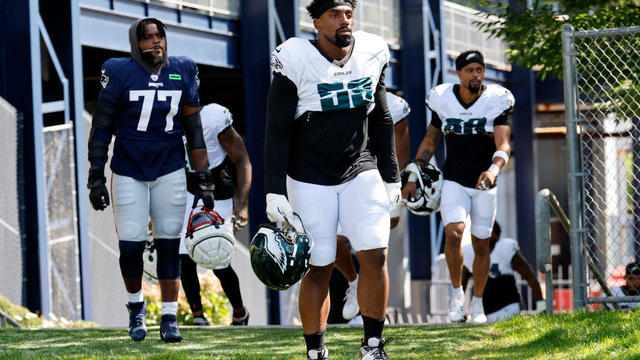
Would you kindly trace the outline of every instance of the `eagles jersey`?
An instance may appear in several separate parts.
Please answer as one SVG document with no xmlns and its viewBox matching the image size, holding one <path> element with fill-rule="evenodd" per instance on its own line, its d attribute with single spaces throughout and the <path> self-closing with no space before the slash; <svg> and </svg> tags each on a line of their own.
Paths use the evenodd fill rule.
<svg viewBox="0 0 640 360">
<path fill-rule="evenodd" d="M 474 188 L 480 174 L 488 169 L 492 162 L 492 157 L 496 149 L 493 134 L 495 125 L 508 125 L 507 114 L 512 111 L 515 101 L 511 92 L 502 86 L 491 84 L 486 86 L 478 99 L 470 104 L 465 104 L 459 96 L 459 85 L 449 84 L 441 84 L 431 90 L 426 99 L 426 105 L 438 115 L 432 119 L 432 125 L 441 129 L 444 133 L 447 147 L 447 156 L 443 171 L 444 179 L 454 181 L 466 187 Z"/>
<path fill-rule="evenodd" d="M 393 94 L 394 93 L 387 92 L 387 102 L 392 118 L 394 126 L 409 115 L 411 111 L 409 105 L 403 98 Z"/>
<path fill-rule="evenodd" d="M 168 61 L 159 74 L 151 74 L 143 69 L 131 58 L 113 58 L 105 62 L 102 68 L 100 99 L 105 100 L 118 106 L 120 111 L 116 121 L 116 137 L 111 165 L 112 171 L 117 174 L 130 177 L 142 181 L 152 181 L 163 175 L 170 173 L 184 166 L 184 149 L 182 140 L 183 128 L 181 122 L 183 117 L 182 110 L 184 105 L 199 107 L 198 87 L 199 83 L 197 67 L 193 61 L 185 57 L 169 57 Z"/>
<path fill-rule="evenodd" d="M 309 111 L 314 112 L 320 112 L 354 108 L 367 105 L 367 112 L 372 111 L 374 104 L 373 94 L 375 90 L 381 73 L 388 63 L 390 58 L 389 50 L 384 40 L 375 35 L 361 31 L 357 31 L 352 34 L 355 40 L 351 57 L 344 66 L 340 67 L 328 61 L 310 41 L 302 38 L 292 38 L 286 41 L 273 52 L 271 60 L 272 72 L 284 75 L 296 85 L 298 93 L 298 103 L 295 118 L 299 118 L 303 114 Z"/>
<path fill-rule="evenodd" d="M 211 103 L 203 107 L 200 112 L 204 138 L 209 162 L 209 167 L 212 173 L 214 181 L 214 199 L 219 200 L 228 199 L 233 197 L 233 178 L 235 175 L 235 168 L 231 161 L 227 158 L 227 154 L 219 140 L 219 135 L 233 124 L 232 116 L 229 110 L 225 107 L 215 103 Z M 197 181 L 192 161 L 188 153 L 186 154 L 187 164 L 186 168 L 187 174 L 188 191 L 195 195 L 195 188 Z M 183 138 L 186 150 L 188 149 L 186 139 Z"/>
<path fill-rule="evenodd" d="M 514 271 L 511 264 L 513 258 L 520 249 L 516 240 L 508 238 L 501 237 L 496 243 L 490 255 L 490 270 L 483 297 L 483 304 L 485 313 L 489 314 L 515 302 L 520 302 L 520 296 L 516 286 Z M 472 245 L 470 244 L 462 248 L 464 259 L 463 264 L 471 273 L 473 269 L 474 253 Z"/>
<path fill-rule="evenodd" d="M 285 194 L 285 173 L 295 180 L 320 185 L 337 185 L 353 179 L 361 172 L 378 168 L 384 182 L 398 182 L 399 178 L 393 143 L 393 124 L 386 103 L 384 83 L 384 72 L 390 57 L 387 45 L 383 39 L 377 36 L 360 31 L 353 33 L 354 43 L 350 57 L 340 65 L 328 58 L 309 40 L 292 37 L 272 52 L 271 65 L 274 77 L 269 96 L 266 140 L 265 145 L 265 192 Z"/>
</svg>

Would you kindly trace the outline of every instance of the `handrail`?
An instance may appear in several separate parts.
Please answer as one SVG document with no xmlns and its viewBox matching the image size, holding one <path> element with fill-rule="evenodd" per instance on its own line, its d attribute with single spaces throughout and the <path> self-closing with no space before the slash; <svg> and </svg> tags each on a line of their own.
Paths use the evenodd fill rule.
<svg viewBox="0 0 640 360">
<path fill-rule="evenodd" d="M 6 324 L 7 322 L 13 326 L 18 328 L 22 328 L 22 325 L 21 325 L 7 314 L 1 310 L 0 311 L 0 320 L 1 326 L 2 328 L 6 328 Z"/>
<path fill-rule="evenodd" d="M 535 220 L 536 218 L 536 247 L 538 267 L 542 273 L 545 273 L 546 307 L 546 312 L 550 315 L 553 311 L 552 262 L 550 248 L 550 207 L 553 208 L 565 231 L 569 234 L 570 228 L 570 221 L 556 197 L 549 189 L 541 189 L 536 196 Z M 589 268 L 606 295 L 610 297 L 613 296 L 604 279 L 597 267 L 590 254 L 581 249 L 581 253 L 586 254 Z M 614 308 L 619 309 L 618 304 L 612 301 Z"/>
</svg>

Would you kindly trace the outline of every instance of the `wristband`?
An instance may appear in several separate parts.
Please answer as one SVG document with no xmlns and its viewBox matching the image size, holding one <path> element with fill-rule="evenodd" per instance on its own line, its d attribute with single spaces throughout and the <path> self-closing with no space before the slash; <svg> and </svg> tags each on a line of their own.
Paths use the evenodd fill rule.
<svg viewBox="0 0 640 360">
<path fill-rule="evenodd" d="M 498 157 L 504 160 L 505 162 L 504 166 L 505 165 L 507 164 L 509 160 L 509 156 L 506 152 L 501 150 L 497 150 L 497 151 L 493 153 L 492 160 L 497 157 Z"/>
<path fill-rule="evenodd" d="M 489 172 L 493 173 L 495 177 L 497 177 L 500 171 L 500 168 L 495 164 L 491 164 L 491 165 L 488 170 Z"/>
</svg>

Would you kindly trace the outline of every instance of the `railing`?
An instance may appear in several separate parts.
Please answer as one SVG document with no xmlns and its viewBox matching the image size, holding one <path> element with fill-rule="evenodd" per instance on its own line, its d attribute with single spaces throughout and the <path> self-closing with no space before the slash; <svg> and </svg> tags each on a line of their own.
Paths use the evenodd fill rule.
<svg viewBox="0 0 640 360">
<path fill-rule="evenodd" d="M 0 311 L 0 327 L 2 328 L 6 328 L 8 323 L 9 324 L 18 328 L 22 328 L 22 326 L 16 321 L 7 314 L 1 310 Z"/>
<path fill-rule="evenodd" d="M 570 228 L 570 220 L 563 210 L 554 194 L 548 189 L 543 189 L 538 192 L 536 199 L 535 217 L 536 221 L 536 245 L 537 259 L 539 271 L 545 274 L 546 302 L 546 312 L 550 315 L 553 311 L 553 302 L 552 267 L 550 231 L 550 208 L 552 208 L 558 217 L 565 231 L 569 234 Z M 606 295 L 610 297 L 613 296 L 607 284 L 589 253 L 583 251 L 580 246 L 572 246 L 571 251 L 586 254 L 589 268 L 600 286 Z M 606 301 L 613 303 L 615 308 L 618 308 L 617 302 L 623 302 L 628 299 Z M 576 294 L 575 287 L 580 286 L 579 282 L 575 281 L 573 287 Z"/>
<path fill-rule="evenodd" d="M 170 4 L 180 8 L 189 8 L 208 12 L 211 16 L 216 15 L 221 15 L 232 18 L 239 18 L 240 14 L 240 0 L 154 0 L 154 2 L 158 2 Z"/>
</svg>

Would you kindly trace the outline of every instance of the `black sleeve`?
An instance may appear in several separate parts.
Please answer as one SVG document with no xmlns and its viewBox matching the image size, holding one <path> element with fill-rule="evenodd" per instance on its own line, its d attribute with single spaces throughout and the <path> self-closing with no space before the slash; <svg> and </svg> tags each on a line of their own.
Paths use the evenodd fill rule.
<svg viewBox="0 0 640 360">
<path fill-rule="evenodd" d="M 274 73 L 274 78 L 269 91 L 267 102 L 267 114 L 265 138 L 264 158 L 265 164 L 265 192 L 286 195 L 286 170 L 288 161 L 288 157 L 290 136 L 298 101 L 297 89 L 295 84 L 286 77 L 278 73 Z"/>
<path fill-rule="evenodd" d="M 88 159 L 91 165 L 103 169 L 108 159 L 108 150 L 111 139 L 116 130 L 116 124 L 118 113 L 118 109 L 117 105 L 103 99 L 99 99 L 96 106 L 96 110 L 93 116 L 88 145 Z"/>
<path fill-rule="evenodd" d="M 430 124 L 439 129 L 442 128 L 442 121 L 439 117 L 439 116 L 436 112 L 432 110 L 432 117 L 431 122 Z"/>
<path fill-rule="evenodd" d="M 395 141 L 392 118 L 387 103 L 385 80 L 385 68 L 382 72 L 374 95 L 375 107 L 369 115 L 369 135 L 371 148 L 376 156 L 378 168 L 384 182 L 389 183 L 400 182 L 400 178 L 395 150 Z"/>
<path fill-rule="evenodd" d="M 496 118 L 494 120 L 494 126 L 497 125 L 509 125 L 508 116 L 513 110 L 515 108 L 511 107 L 506 110 L 500 115 Z"/>
</svg>

